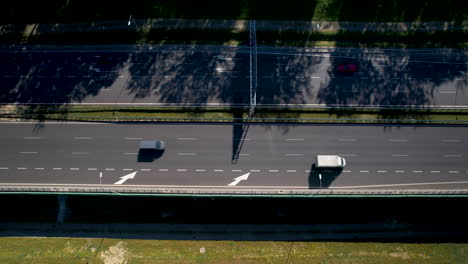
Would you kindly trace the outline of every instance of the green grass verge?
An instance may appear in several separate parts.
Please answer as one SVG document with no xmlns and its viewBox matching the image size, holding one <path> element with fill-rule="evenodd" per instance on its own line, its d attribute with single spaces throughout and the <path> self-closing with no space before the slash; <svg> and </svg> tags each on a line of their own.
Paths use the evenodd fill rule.
<svg viewBox="0 0 468 264">
<path fill-rule="evenodd" d="M 96 121 L 143 121 L 152 122 L 156 121 L 181 122 L 278 122 L 309 123 L 377 123 L 400 124 L 468 124 L 468 110 L 438 109 L 404 109 L 330 108 L 257 108 L 254 118 L 248 119 L 248 108 L 210 107 L 108 107 L 71 106 L 55 108 L 42 106 L 32 108 L 1 110 L 0 118 L 16 119 L 51 120 Z"/>
<path fill-rule="evenodd" d="M 364 0 L 357 1 L 337 0 L 290 0 L 286 2 L 277 0 L 222 1 L 214 0 L 197 1 L 189 0 L 138 0 L 132 1 L 102 0 L 98 1 L 90 0 L 19 0 L 10 1 L 0 9 L 0 24 L 17 23 L 73 22 L 78 21 L 115 20 L 127 19 L 131 13 L 135 18 L 145 19 L 156 18 L 186 18 L 209 19 L 247 19 L 270 20 L 359 21 L 394 22 L 419 21 L 461 21 L 468 20 L 468 14 L 463 6 L 467 4 L 462 0 L 441 1 L 437 0 L 400 0 L 386 1 Z"/>
<path fill-rule="evenodd" d="M 99 238 L 11 238 L 5 237 L 0 239 L 0 263 L 7 264 L 19 263 L 50 264 L 80 264 L 84 263 L 93 264 L 101 264 L 192 263 L 214 263 L 218 264 L 229 263 L 303 263 L 311 264 L 318 263 L 345 263 L 415 264 L 419 263 L 430 264 L 448 263 L 453 264 L 465 264 L 468 259 L 468 244 L 457 244 L 453 243 L 439 244 L 368 243 L 320 242 L 266 242 L 232 241 L 188 241 L 103 239 Z"/>
</svg>

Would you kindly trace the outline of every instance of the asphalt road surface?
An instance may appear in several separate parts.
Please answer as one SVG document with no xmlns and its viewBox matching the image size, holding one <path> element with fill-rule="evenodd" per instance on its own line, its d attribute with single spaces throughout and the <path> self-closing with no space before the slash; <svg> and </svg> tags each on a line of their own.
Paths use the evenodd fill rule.
<svg viewBox="0 0 468 264">
<path fill-rule="evenodd" d="M 248 127 L 240 125 L 142 124 L 66 123 L 15 123 L 5 122 L 0 124 L 1 131 L 0 146 L 0 183 L 87 184 L 164 185 L 191 186 L 240 186 L 302 188 L 445 189 L 466 189 L 468 185 L 468 127 L 367 126 L 267 125 L 252 125 Z M 318 154 L 337 154 L 346 158 L 348 165 L 342 170 L 318 170 L 313 167 L 314 157 Z M 141 153 L 138 148 L 139 140 L 154 139 L 166 141 L 167 147 L 163 153 Z M 130 173 L 131 177 L 121 179 Z"/>
<path fill-rule="evenodd" d="M 195 46 L 110 46 L 106 47 L 85 47 L 45 48 L 29 47 L 0 50 L 0 104 L 17 103 L 30 104 L 45 103 L 62 104 L 69 103 L 92 104 L 133 104 L 245 105 L 249 104 L 249 95 L 251 75 L 250 51 L 247 47 Z M 257 68 L 257 104 L 262 105 L 314 105 L 415 106 L 432 106 L 459 107 L 468 105 L 466 51 L 449 49 L 370 49 L 348 48 L 312 48 L 308 49 L 259 47 Z M 340 73 L 336 71 L 337 65 L 350 63 L 357 64 L 358 71 L 354 73 Z"/>
</svg>

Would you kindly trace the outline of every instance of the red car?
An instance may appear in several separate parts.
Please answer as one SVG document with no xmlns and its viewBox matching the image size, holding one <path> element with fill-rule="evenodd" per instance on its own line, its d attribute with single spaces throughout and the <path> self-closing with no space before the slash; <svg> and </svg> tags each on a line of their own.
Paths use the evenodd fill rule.
<svg viewBox="0 0 468 264">
<path fill-rule="evenodd" d="M 355 72 L 357 71 L 357 65 L 353 64 L 340 64 L 342 65 L 338 65 L 337 70 L 339 72 L 348 72 L 346 73 L 352 72 L 350 73 Z"/>
</svg>

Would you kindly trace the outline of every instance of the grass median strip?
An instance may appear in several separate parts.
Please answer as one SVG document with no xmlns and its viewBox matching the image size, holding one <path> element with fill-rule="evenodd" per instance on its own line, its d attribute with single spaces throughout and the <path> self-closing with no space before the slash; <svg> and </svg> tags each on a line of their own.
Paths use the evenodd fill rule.
<svg viewBox="0 0 468 264">
<path fill-rule="evenodd" d="M 49 107 L 45 106 L 41 107 L 37 106 L 33 108 L 11 108 L 0 111 L 0 118 L 9 119 L 19 119 L 44 121 L 49 120 L 80 121 L 102 121 L 117 122 L 121 121 L 152 122 L 251 122 L 279 122 L 302 123 L 378 123 L 401 124 L 468 124 L 468 109 L 412 109 L 348 108 L 316 108 L 294 107 L 258 107 L 253 118 L 248 118 L 248 107 L 135 107 L 83 106 Z"/>
<path fill-rule="evenodd" d="M 441 244 L 370 243 L 334 242 L 276 242 L 262 241 L 258 242 L 250 241 L 200 241 L 178 240 L 152 240 L 85 238 L 34 238 L 2 237 L 0 241 L 0 262 L 5 264 L 20 263 L 24 261 L 37 264 L 46 263 L 50 264 L 59 263 L 117 264 L 124 263 L 128 264 L 141 263 L 284 263 L 362 263 L 390 263 L 394 264 L 405 263 L 448 263 L 457 264 L 466 263 L 468 244 L 445 243 Z"/>
</svg>

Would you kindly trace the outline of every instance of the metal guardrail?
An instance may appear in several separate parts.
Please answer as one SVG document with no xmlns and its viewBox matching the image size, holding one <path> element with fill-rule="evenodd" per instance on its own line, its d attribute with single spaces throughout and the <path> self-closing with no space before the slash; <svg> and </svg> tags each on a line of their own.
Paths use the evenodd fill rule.
<svg viewBox="0 0 468 264">
<path fill-rule="evenodd" d="M 244 187 L 238 186 L 234 187 L 212 186 L 197 187 L 195 186 L 158 186 L 136 185 L 123 186 L 107 185 L 87 185 L 31 184 L 0 184 L 0 193 L 52 193 L 56 194 L 60 193 L 85 194 L 120 195 L 143 195 L 166 196 L 271 196 L 286 197 L 290 196 L 299 197 L 304 197 L 345 196 L 423 196 L 427 195 L 434 196 L 468 196 L 468 189 L 440 190 L 442 189 L 404 190 L 391 189 L 387 190 L 379 189 L 352 189 L 342 190 L 327 188 L 329 189 L 300 189 L 296 188 L 294 189 L 267 187 Z"/>
<path fill-rule="evenodd" d="M 56 110 L 61 109 L 65 110 L 74 107 L 80 110 L 88 110 L 104 108 L 129 109 L 154 108 L 154 109 L 163 108 L 182 108 L 180 109 L 195 108 L 207 109 L 214 108 L 219 108 L 227 110 L 234 109 L 248 109 L 249 105 L 240 104 L 224 105 L 197 104 L 185 103 L 168 103 L 166 104 L 152 103 L 136 105 L 132 103 L 125 103 L 105 105 L 99 104 L 78 104 L 34 103 L 0 103 L 0 106 L 11 106 L 26 107 L 47 106 L 34 108 L 34 110 Z M 468 106 L 447 106 L 443 105 L 439 106 L 435 105 L 426 106 L 422 105 L 408 106 L 405 107 L 400 105 L 390 106 L 378 106 L 352 105 L 314 105 L 292 104 L 256 104 L 256 108 L 267 109 L 275 109 L 279 110 L 284 109 L 295 109 L 300 110 L 304 109 L 319 110 L 351 110 L 349 109 L 358 110 L 408 110 L 431 111 L 453 111 L 468 110 Z M 18 111 L 14 109 L 0 109 L 0 111 Z"/>
</svg>

